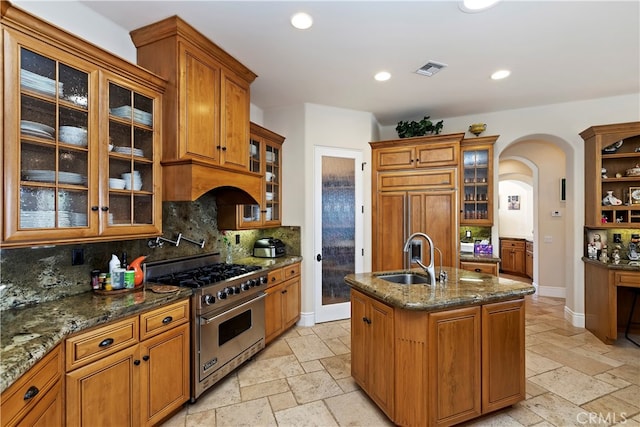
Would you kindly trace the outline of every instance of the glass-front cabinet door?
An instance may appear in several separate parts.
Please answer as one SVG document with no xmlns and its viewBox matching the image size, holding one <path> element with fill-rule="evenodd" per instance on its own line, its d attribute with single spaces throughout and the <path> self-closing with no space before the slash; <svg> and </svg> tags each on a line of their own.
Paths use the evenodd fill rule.
<svg viewBox="0 0 640 427">
<path fill-rule="evenodd" d="M 3 52 L 3 177 L 3 243 L 8 246 L 106 239 L 117 235 L 131 237 L 159 234 L 161 227 L 161 195 L 159 159 L 154 148 L 160 137 L 159 118 L 162 92 L 140 78 L 136 82 L 98 66 L 86 55 L 80 58 L 63 49 L 5 28 Z"/>
<path fill-rule="evenodd" d="M 484 137 L 471 140 L 463 140 L 461 147 L 461 159 L 462 165 L 460 177 L 461 214 L 460 225 L 493 225 L 493 185 L 492 181 L 493 171 L 493 142 L 498 137 Z"/>
<path fill-rule="evenodd" d="M 90 137 L 97 128 L 95 119 L 97 104 L 92 101 L 95 70 L 90 64 L 62 55 L 57 58 L 42 53 L 46 48 L 29 48 L 17 43 L 10 46 L 17 59 L 15 68 L 5 68 L 5 119 L 5 133 L 5 238 L 21 240 L 36 236 L 41 239 L 86 237 L 95 234 L 98 228 L 97 219 L 90 216 L 91 206 L 97 201 L 94 189 L 97 185 L 97 160 L 92 151 L 98 140 Z M 13 86 L 7 85 L 13 79 Z"/>
<path fill-rule="evenodd" d="M 249 161 L 250 171 L 264 175 L 261 205 L 240 205 L 238 209 L 235 228 L 244 229 L 263 227 L 274 227 L 281 224 L 281 155 L 283 137 L 251 122 L 251 133 L 249 149 Z M 219 218 L 219 223 L 226 224 L 224 220 Z"/>
<path fill-rule="evenodd" d="M 155 147 L 156 134 L 154 114 L 160 107 L 154 95 L 140 88 L 133 88 L 113 76 L 108 76 L 103 86 L 106 90 L 106 97 L 108 104 L 108 128 L 104 133 L 108 135 L 107 154 L 108 160 L 102 182 L 107 189 L 101 204 L 103 230 L 104 234 L 123 233 L 123 227 L 132 228 L 142 232 L 158 230 L 156 222 L 160 208 L 160 195 L 157 190 L 160 178 L 159 168 L 155 167 L 156 152 Z"/>
</svg>

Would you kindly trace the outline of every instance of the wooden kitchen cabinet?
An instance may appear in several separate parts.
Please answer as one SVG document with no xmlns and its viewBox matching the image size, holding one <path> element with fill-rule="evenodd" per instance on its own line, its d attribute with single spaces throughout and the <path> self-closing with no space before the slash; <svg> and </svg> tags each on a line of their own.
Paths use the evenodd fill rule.
<svg viewBox="0 0 640 427">
<path fill-rule="evenodd" d="M 392 308 L 362 293 L 352 289 L 351 294 L 351 358 L 352 376 L 358 385 L 370 396 L 389 418 L 394 419 L 394 342 L 394 320 Z"/>
<path fill-rule="evenodd" d="M 526 274 L 525 267 L 525 241 L 522 239 L 518 239 L 500 238 L 500 246 L 501 272 L 523 276 Z"/>
<path fill-rule="evenodd" d="M 372 143 L 378 148 L 373 154 L 374 162 L 376 166 L 376 170 L 391 170 L 425 168 L 448 166 L 457 166 L 459 155 L 459 139 L 450 135 L 436 135 L 423 137 L 409 138 Z"/>
<path fill-rule="evenodd" d="M 404 244 L 409 235 L 417 231 L 425 232 L 431 237 L 435 246 L 442 251 L 442 262 L 439 255 L 435 250 L 435 265 L 453 266 L 457 264 L 457 251 L 453 235 L 457 232 L 457 217 L 455 209 L 457 196 L 456 190 L 448 189 L 428 191 L 382 191 L 377 193 L 376 206 L 374 213 L 375 250 L 373 260 L 374 264 L 373 271 L 380 271 L 406 268 L 408 254 L 403 251 Z M 428 263 L 429 245 L 421 239 L 416 240 L 422 242 L 422 263 Z M 412 268 L 418 265 L 412 263 Z"/>
<path fill-rule="evenodd" d="M 429 417 L 429 426 L 450 425 L 474 418 L 481 414 L 481 324 L 480 307 L 470 307 L 429 314 L 428 334 L 429 340 L 430 406 L 432 410 Z"/>
<path fill-rule="evenodd" d="M 300 319 L 301 303 L 301 263 L 297 263 L 283 267 L 268 272 L 268 286 L 266 290 L 265 305 L 265 344 L 268 344 L 292 326 Z"/>
<path fill-rule="evenodd" d="M 531 241 L 526 241 L 525 250 L 525 275 L 530 278 L 533 279 L 533 242 Z"/>
<path fill-rule="evenodd" d="M 352 288 L 351 293 L 351 363 L 352 377 L 396 425 L 450 426 L 508 406 L 525 399 L 524 299 L 520 299 L 435 312 L 393 308 L 378 300 Z"/>
<path fill-rule="evenodd" d="M 222 229 L 249 229 L 275 227 L 281 225 L 282 197 L 282 144 L 286 138 L 254 123 L 251 123 L 251 135 L 249 143 L 249 171 L 264 175 L 262 197 L 259 205 L 253 204 L 238 205 L 232 204 L 218 204 L 218 226 Z"/>
<path fill-rule="evenodd" d="M 64 386 L 63 367 L 63 355 L 62 346 L 58 345 L 2 393 L 0 410 L 2 427 L 13 426 L 40 426 L 44 427 L 65 425 L 63 384 Z"/>
<path fill-rule="evenodd" d="M 72 336 L 65 341 L 67 354 L 66 393 L 66 409 L 67 423 L 71 425 L 156 425 L 189 399 L 190 363 L 189 300 L 183 300 L 157 309 Z"/>
<path fill-rule="evenodd" d="M 30 246 L 36 244 L 79 242 L 158 236 L 161 232 L 161 187 L 158 143 L 161 139 L 161 110 L 165 81 L 152 74 L 11 6 L 2 9 L 4 106 L 3 175 L 5 179 L 3 190 L 3 246 Z"/>
<path fill-rule="evenodd" d="M 640 165 L 640 122 L 625 123 L 597 126 L 593 126 L 580 133 L 585 143 L 585 192 L 584 196 L 585 210 L 585 226 L 599 228 L 640 228 L 640 174 L 626 172 Z M 609 191 L 621 201 L 620 205 L 603 204 L 603 199 Z M 620 144 L 618 150 L 606 152 L 602 150 L 614 144 Z"/>
<path fill-rule="evenodd" d="M 177 16 L 173 16 L 133 31 L 130 35 L 137 49 L 137 63 L 167 79 L 167 101 L 164 105 L 164 125 L 168 137 L 163 140 L 163 179 L 165 185 L 164 200 L 194 200 L 212 188 L 233 185 L 245 189 L 257 201 L 261 201 L 262 185 L 261 175 L 250 171 L 250 85 L 256 77 L 253 72 Z"/>
<path fill-rule="evenodd" d="M 404 242 L 413 232 L 424 232 L 432 238 L 434 245 L 442 251 L 442 262 L 439 255 L 435 255 L 435 265 L 458 266 L 458 251 L 457 247 L 458 233 L 458 167 L 460 144 L 464 134 L 460 133 L 389 141 L 370 142 L 374 162 L 372 178 L 372 245 L 375 250 L 372 262 L 374 271 L 380 271 L 407 268 L 408 254 L 403 252 Z M 422 261 L 428 263 L 428 245 L 423 241 Z"/>
<path fill-rule="evenodd" d="M 526 386 L 525 371 L 525 322 L 524 299 L 495 303 L 482 306 L 482 412 L 487 413 L 518 402 L 526 398 L 525 391 Z"/>
<path fill-rule="evenodd" d="M 493 145 L 499 136 L 488 136 L 462 140 L 460 146 L 461 156 L 460 190 L 460 204 L 461 208 L 460 221 L 461 225 L 493 226 Z"/>
<path fill-rule="evenodd" d="M 480 262 L 460 261 L 460 268 L 464 270 L 480 273 L 490 274 L 495 276 L 499 276 L 498 266 L 498 262 Z"/>
</svg>

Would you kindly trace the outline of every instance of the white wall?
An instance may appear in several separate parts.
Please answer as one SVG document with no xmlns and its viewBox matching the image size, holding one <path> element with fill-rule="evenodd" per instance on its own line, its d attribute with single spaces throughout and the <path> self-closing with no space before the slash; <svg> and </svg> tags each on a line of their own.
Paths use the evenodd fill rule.
<svg viewBox="0 0 640 427">
<path fill-rule="evenodd" d="M 312 104 L 305 104 L 289 108 L 268 110 L 264 112 L 264 126 L 287 137 L 283 151 L 283 225 L 301 225 L 301 242 L 303 259 L 302 314 L 300 324 L 311 325 L 315 323 L 314 311 L 315 307 L 314 272 L 317 265 L 315 259 L 317 250 L 314 239 L 315 214 L 314 209 L 314 173 L 321 173 L 314 170 L 314 148 L 318 146 L 343 148 L 361 151 L 365 167 L 363 179 L 363 198 L 366 211 L 364 226 L 364 248 L 371 248 L 371 217 L 370 213 L 371 199 L 371 155 L 368 143 L 372 138 L 372 132 L 378 128 L 372 125 L 372 117 L 370 113 Z M 365 271 L 371 271 L 371 255 L 369 250 L 365 250 L 363 265 Z"/>
<path fill-rule="evenodd" d="M 500 237 L 511 237 L 529 239 L 533 239 L 533 187 L 529 184 L 515 180 L 500 180 L 498 196 L 499 204 L 498 217 Z M 518 195 L 520 198 L 520 210 L 510 210 L 508 207 L 508 196 Z"/>
</svg>

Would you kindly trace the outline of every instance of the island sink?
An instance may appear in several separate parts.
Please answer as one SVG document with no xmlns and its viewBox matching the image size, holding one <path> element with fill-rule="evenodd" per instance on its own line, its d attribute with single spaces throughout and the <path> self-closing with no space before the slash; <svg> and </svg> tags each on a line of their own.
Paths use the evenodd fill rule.
<svg viewBox="0 0 640 427">
<path fill-rule="evenodd" d="M 383 280 L 398 284 L 403 284 L 407 285 L 416 284 L 430 284 L 430 277 L 412 273 L 396 273 L 394 274 L 385 274 L 377 275 L 376 277 Z"/>
</svg>

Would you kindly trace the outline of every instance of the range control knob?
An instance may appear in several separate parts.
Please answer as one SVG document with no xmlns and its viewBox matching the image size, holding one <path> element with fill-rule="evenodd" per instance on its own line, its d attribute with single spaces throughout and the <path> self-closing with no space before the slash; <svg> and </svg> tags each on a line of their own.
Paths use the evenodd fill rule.
<svg viewBox="0 0 640 427">
<path fill-rule="evenodd" d="M 238 294 L 240 294 L 241 290 L 241 287 L 239 286 L 234 286 L 233 288 L 232 286 L 233 293 Z"/>
<path fill-rule="evenodd" d="M 258 284 L 266 284 L 268 280 L 267 276 L 261 276 L 260 279 L 260 283 Z"/>
<path fill-rule="evenodd" d="M 207 294 L 203 296 L 203 300 L 204 304 L 209 305 L 211 305 L 215 303 L 215 298 L 213 295 Z"/>
<path fill-rule="evenodd" d="M 234 288 L 232 287 L 226 287 L 224 290 L 225 293 L 229 296 L 233 295 L 234 293 Z"/>
<path fill-rule="evenodd" d="M 250 286 L 253 287 L 257 286 L 259 283 L 258 279 L 251 279 L 249 282 Z"/>
<path fill-rule="evenodd" d="M 217 293 L 218 299 L 219 299 L 223 300 L 227 298 L 227 294 L 226 290 L 222 290 L 224 291 L 220 291 Z"/>
<path fill-rule="evenodd" d="M 250 289 L 251 287 L 250 281 L 247 281 L 241 285 L 241 289 L 242 291 L 246 291 Z"/>
</svg>

